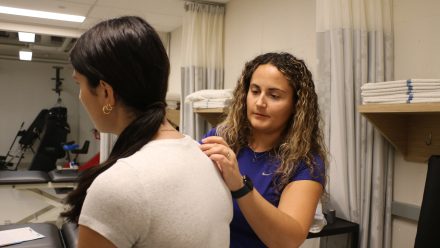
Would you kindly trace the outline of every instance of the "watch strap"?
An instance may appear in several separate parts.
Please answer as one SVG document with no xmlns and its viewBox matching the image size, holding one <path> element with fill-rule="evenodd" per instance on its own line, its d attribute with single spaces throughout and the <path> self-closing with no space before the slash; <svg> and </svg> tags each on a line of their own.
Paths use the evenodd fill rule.
<svg viewBox="0 0 440 248">
<path fill-rule="evenodd" d="M 235 191 L 231 191 L 232 196 L 235 200 L 236 199 L 240 198 L 247 194 L 253 190 L 253 186 L 252 182 L 248 176 L 245 175 L 241 178 L 243 178 L 243 183 L 244 183 L 243 187 Z"/>
</svg>

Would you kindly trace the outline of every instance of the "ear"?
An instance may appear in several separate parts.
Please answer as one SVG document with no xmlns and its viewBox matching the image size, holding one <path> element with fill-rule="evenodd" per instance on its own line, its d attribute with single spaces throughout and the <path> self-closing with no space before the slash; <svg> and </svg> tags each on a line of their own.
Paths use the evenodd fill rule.
<svg viewBox="0 0 440 248">
<path fill-rule="evenodd" d="M 112 86 L 106 82 L 100 79 L 99 86 L 101 90 L 101 93 L 104 104 L 109 104 L 112 106 L 114 106 L 116 102 L 116 95 L 114 91 Z"/>
</svg>

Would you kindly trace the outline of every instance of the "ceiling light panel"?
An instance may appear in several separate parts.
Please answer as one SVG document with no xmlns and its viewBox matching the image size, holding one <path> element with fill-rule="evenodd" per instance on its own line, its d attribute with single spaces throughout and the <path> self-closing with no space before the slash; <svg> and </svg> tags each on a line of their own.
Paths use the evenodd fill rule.
<svg viewBox="0 0 440 248">
<path fill-rule="evenodd" d="M 19 51 L 19 58 L 20 60 L 31 61 L 32 59 L 32 51 L 28 51 L 23 50 Z"/>
<path fill-rule="evenodd" d="M 14 15 L 32 17 L 45 19 L 58 20 L 72 22 L 77 22 L 81 23 L 85 20 L 84 16 L 73 15 L 51 12 L 34 10 L 21 8 L 16 8 L 4 6 L 0 6 L 0 13 Z"/>
<path fill-rule="evenodd" d="M 18 32 L 19 41 L 24 42 L 33 42 L 31 43 L 35 42 L 35 33 L 22 32 Z"/>
</svg>

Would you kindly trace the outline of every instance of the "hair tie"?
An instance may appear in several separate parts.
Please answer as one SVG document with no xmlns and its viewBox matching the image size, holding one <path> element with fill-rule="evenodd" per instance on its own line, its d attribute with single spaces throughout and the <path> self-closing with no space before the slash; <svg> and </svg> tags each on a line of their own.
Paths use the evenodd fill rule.
<svg viewBox="0 0 440 248">
<path fill-rule="evenodd" d="M 157 109 L 158 108 L 162 109 L 166 107 L 166 104 L 164 102 L 158 101 L 159 102 L 155 102 L 151 104 L 146 107 L 146 111 L 153 109 Z"/>
</svg>

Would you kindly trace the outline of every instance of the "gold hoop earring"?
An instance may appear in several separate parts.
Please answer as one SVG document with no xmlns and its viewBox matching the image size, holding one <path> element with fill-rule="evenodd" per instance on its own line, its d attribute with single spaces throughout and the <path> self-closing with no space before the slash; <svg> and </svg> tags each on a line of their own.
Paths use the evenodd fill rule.
<svg viewBox="0 0 440 248">
<path fill-rule="evenodd" d="M 113 108 L 110 104 L 107 104 L 103 106 L 102 109 L 103 113 L 106 115 L 110 114 L 110 112 L 111 112 Z"/>
</svg>

